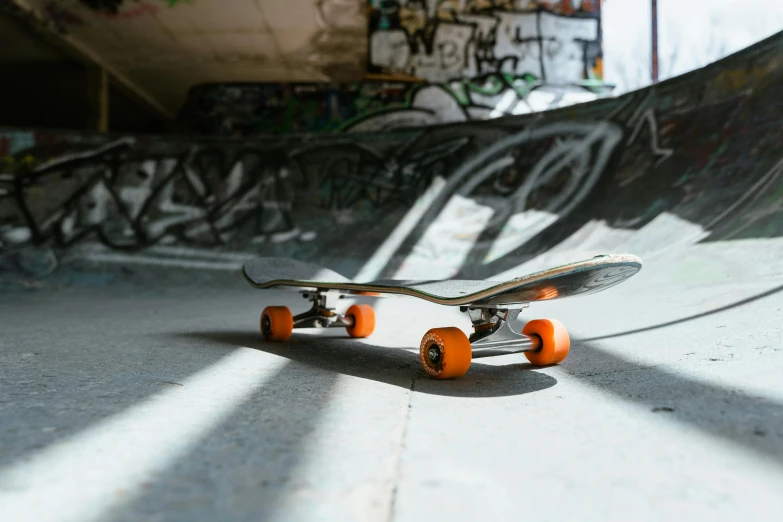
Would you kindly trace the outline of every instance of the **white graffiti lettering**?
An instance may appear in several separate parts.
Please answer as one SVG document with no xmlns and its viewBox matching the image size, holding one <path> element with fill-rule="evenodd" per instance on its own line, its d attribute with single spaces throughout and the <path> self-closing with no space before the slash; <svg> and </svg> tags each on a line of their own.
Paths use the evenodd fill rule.
<svg viewBox="0 0 783 522">
<path fill-rule="evenodd" d="M 379 27 L 371 31 L 369 64 L 388 73 L 411 75 L 430 82 L 443 82 L 495 72 L 514 74 L 532 74 L 551 83 L 573 83 L 592 77 L 593 63 L 600 53 L 599 22 L 597 17 L 556 14 L 541 9 L 521 12 L 497 9 L 473 13 L 453 12 L 449 20 L 433 17 L 433 3 L 429 7 L 429 18 L 423 18 L 423 13 L 413 12 L 408 4 L 400 3 L 401 21 L 399 27 Z"/>
</svg>

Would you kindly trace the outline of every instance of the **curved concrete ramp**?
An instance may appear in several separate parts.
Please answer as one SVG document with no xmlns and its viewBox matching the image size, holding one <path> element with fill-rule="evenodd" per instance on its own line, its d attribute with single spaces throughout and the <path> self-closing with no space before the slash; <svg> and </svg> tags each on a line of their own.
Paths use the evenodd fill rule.
<svg viewBox="0 0 783 522">
<path fill-rule="evenodd" d="M 704 69 L 613 100 L 596 102 L 520 120 L 513 118 L 475 127 L 469 139 L 478 149 L 451 173 L 441 190 L 383 267 L 384 275 L 483 278 L 505 277 L 510 269 L 523 272 L 606 252 L 632 252 L 646 259 L 663 254 L 675 255 L 690 245 L 705 242 L 781 236 L 783 232 L 783 147 L 781 125 L 783 110 L 778 94 L 783 84 L 780 35 Z M 455 128 L 445 128 L 437 133 L 446 141 Z"/>
<path fill-rule="evenodd" d="M 298 136 L 240 141 L 82 135 L 19 130 L 3 132 L 10 150 L 0 182 L 3 212 L 0 236 L 6 249 L 27 244 L 53 248 L 58 258 L 72 254 L 102 261 L 232 269 L 252 255 L 275 255 L 320 263 L 361 281 L 378 278 L 498 278 L 609 252 L 631 252 L 644 257 L 676 253 L 694 243 L 781 235 L 781 102 L 783 37 L 777 35 L 706 68 L 621 97 L 528 116 L 364 135 Z"/>
</svg>

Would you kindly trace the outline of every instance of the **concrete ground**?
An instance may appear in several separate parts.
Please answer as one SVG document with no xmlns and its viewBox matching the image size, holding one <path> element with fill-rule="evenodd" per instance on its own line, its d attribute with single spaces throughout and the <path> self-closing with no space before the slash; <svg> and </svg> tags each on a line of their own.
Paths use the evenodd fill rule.
<svg viewBox="0 0 783 522">
<path fill-rule="evenodd" d="M 456 325 L 467 329 L 470 321 L 456 310 L 407 298 L 375 301 L 379 325 L 371 339 L 350 340 L 340 332 L 298 332 L 285 344 L 264 342 L 258 331 L 258 314 L 267 304 L 290 304 L 297 312 L 307 305 L 297 294 L 256 291 L 243 283 L 205 288 L 108 286 L 3 291 L 0 295 L 0 521 L 10 521 L 416 520 L 538 520 L 543 521 L 778 520 L 783 509 L 783 263 L 783 241 L 762 239 L 697 245 L 675 256 L 646 257 L 644 270 L 631 281 L 598 295 L 535 304 L 523 317 L 557 317 L 570 328 L 572 352 L 560 366 L 533 369 L 520 354 L 476 358 L 464 379 L 431 381 L 419 367 L 415 348 L 429 327 Z"/>
</svg>

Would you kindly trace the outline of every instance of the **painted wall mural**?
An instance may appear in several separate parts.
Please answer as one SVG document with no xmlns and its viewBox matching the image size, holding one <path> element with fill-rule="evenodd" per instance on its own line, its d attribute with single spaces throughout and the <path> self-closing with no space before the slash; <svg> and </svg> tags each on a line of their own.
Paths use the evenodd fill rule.
<svg viewBox="0 0 783 522">
<path fill-rule="evenodd" d="M 611 86 L 602 83 L 602 64 L 600 2 L 595 0 L 528 1 L 522 0 L 370 0 L 367 81 L 346 85 L 310 84 L 230 84 L 202 85 L 191 90 L 180 117 L 190 131 L 208 135 L 241 136 L 295 132 L 359 132 L 387 130 L 453 122 L 488 119 L 553 109 L 590 101 L 611 94 Z"/>
<path fill-rule="evenodd" d="M 491 277 L 564 244 L 589 242 L 591 226 L 614 230 L 620 244 L 633 230 L 654 235 L 656 248 L 664 244 L 672 234 L 655 235 L 661 219 L 674 219 L 705 232 L 693 237 L 698 240 L 783 236 L 783 215 L 779 196 L 783 187 L 783 102 L 778 95 L 783 84 L 783 37 L 778 36 L 712 67 L 648 89 L 556 112 L 375 133 L 310 134 L 233 139 L 191 139 L 159 137 L 126 137 L 9 130 L 0 132 L 0 239 L 4 255 L 34 247 L 60 254 L 93 244 L 111 252 L 154 256 L 164 248 L 214 254 L 278 255 L 319 262 L 347 274 L 368 277 Z"/>
<path fill-rule="evenodd" d="M 600 2 L 589 0 L 538 1 L 532 0 L 370 0 L 371 7 L 369 47 L 369 71 L 380 74 L 405 75 L 432 82 L 447 82 L 454 79 L 471 78 L 490 73 L 503 73 L 517 75 L 530 74 L 552 84 L 578 83 L 585 80 L 602 78 Z"/>
<path fill-rule="evenodd" d="M 192 89 L 179 117 L 190 131 L 206 135 L 246 137 L 261 134 L 281 134 L 293 132 L 368 132 L 502 117 L 552 109 L 590 101 L 605 95 L 607 91 L 601 87 L 559 86 L 545 84 L 534 76 L 491 73 L 474 78 L 457 80 L 441 84 L 425 83 L 369 81 L 351 85 L 305 84 L 235 84 L 205 85 Z"/>
</svg>

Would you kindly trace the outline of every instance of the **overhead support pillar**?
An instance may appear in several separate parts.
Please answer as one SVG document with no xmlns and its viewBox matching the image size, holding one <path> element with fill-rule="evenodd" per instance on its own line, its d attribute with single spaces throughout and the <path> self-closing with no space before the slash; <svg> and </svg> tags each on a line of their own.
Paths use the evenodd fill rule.
<svg viewBox="0 0 783 522">
<path fill-rule="evenodd" d="M 88 127 L 92 130 L 96 130 L 100 132 L 108 132 L 109 128 L 109 76 L 105 68 L 101 67 L 91 67 L 88 74 L 88 97 L 90 109 L 90 115 Z"/>
<path fill-rule="evenodd" d="M 652 83 L 657 83 L 659 78 L 658 61 L 658 27 L 657 4 L 657 0 L 651 0 L 651 34 L 652 38 L 651 47 L 651 77 Z"/>
</svg>

